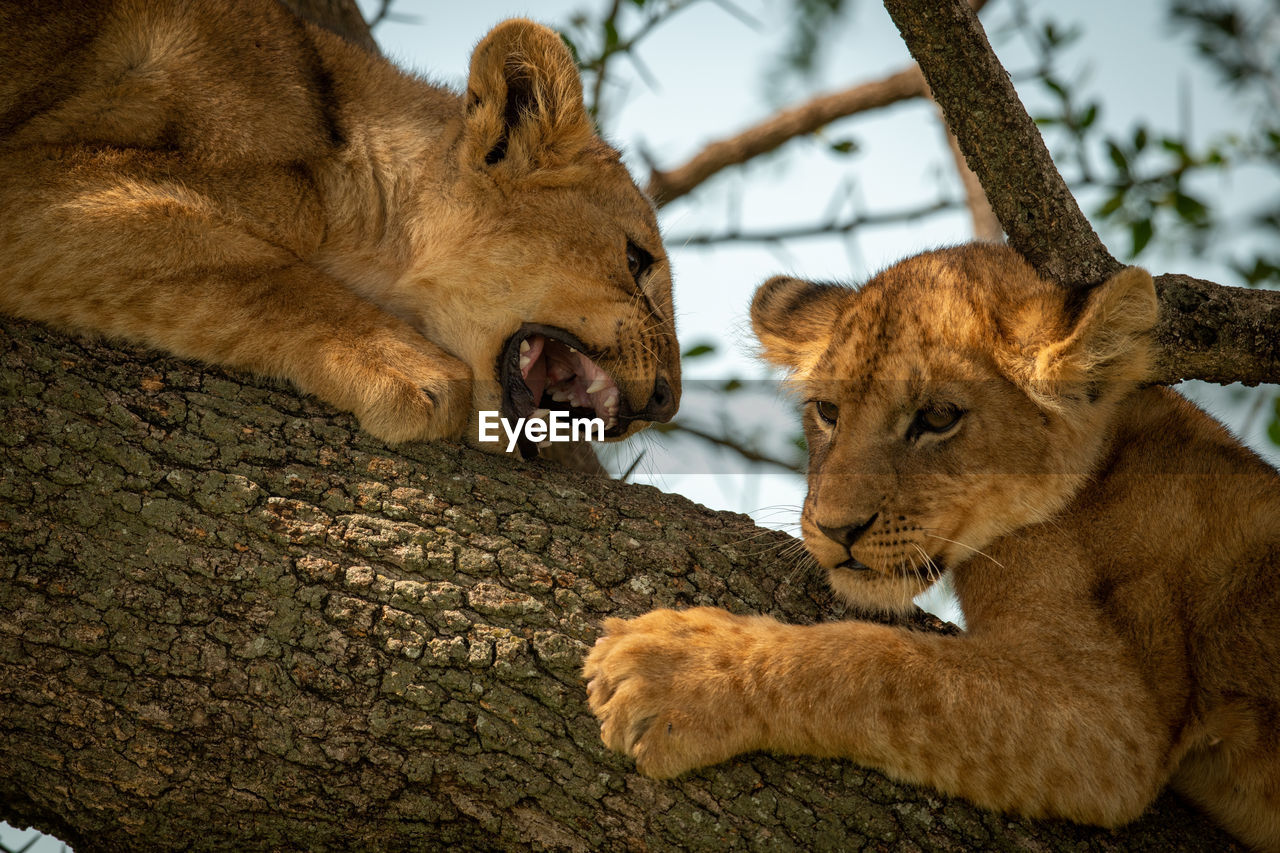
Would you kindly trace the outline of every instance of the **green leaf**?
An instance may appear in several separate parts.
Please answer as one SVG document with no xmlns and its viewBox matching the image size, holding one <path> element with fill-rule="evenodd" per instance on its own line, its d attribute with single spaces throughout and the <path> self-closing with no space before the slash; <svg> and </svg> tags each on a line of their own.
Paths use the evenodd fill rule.
<svg viewBox="0 0 1280 853">
<path fill-rule="evenodd" d="M 1153 235 L 1154 230 L 1151 219 L 1142 219 L 1131 224 L 1131 232 L 1133 245 L 1131 254 L 1136 257 L 1149 243 Z"/>
<path fill-rule="evenodd" d="M 1139 125 L 1134 133 L 1133 142 L 1133 149 L 1135 153 L 1142 151 L 1146 146 L 1148 139 L 1147 131 L 1145 126 Z"/>
<path fill-rule="evenodd" d="M 1170 137 L 1163 137 L 1161 140 L 1161 145 L 1165 150 L 1177 155 L 1180 159 L 1184 161 L 1188 159 L 1185 144 L 1180 140 Z"/>
<path fill-rule="evenodd" d="M 1067 100 L 1069 96 L 1065 87 L 1054 78 L 1047 76 L 1043 78 L 1043 84 L 1057 95 L 1061 100 Z"/>
<path fill-rule="evenodd" d="M 850 154 L 856 152 L 859 147 L 855 140 L 849 139 L 843 139 L 830 144 L 831 150 L 837 153 L 844 154 Z"/>
<path fill-rule="evenodd" d="M 727 381 L 722 388 L 722 392 L 729 393 L 739 390 L 743 387 L 743 383 L 735 378 Z"/>
<path fill-rule="evenodd" d="M 1093 125 L 1099 114 L 1099 106 L 1096 102 L 1092 102 L 1087 107 L 1077 120 L 1077 127 L 1083 130 Z"/>
<path fill-rule="evenodd" d="M 1209 217 L 1206 205 L 1192 196 L 1179 192 L 1174 196 L 1174 207 L 1183 220 L 1193 224 L 1199 224 L 1206 223 Z"/>
<path fill-rule="evenodd" d="M 715 352 L 715 345 L 710 343 L 698 343 L 682 353 L 682 358 L 688 359 L 701 357 Z"/>
<path fill-rule="evenodd" d="M 1109 156 L 1116 167 L 1123 175 L 1128 176 L 1129 172 L 1129 165 L 1128 160 L 1123 150 L 1112 140 L 1107 140 L 1106 144 L 1108 149 Z"/>
<path fill-rule="evenodd" d="M 1275 399 L 1275 409 L 1273 417 L 1267 428 L 1267 432 L 1268 436 L 1273 443 L 1280 446 L 1280 394 Z"/>
<path fill-rule="evenodd" d="M 607 53 L 611 52 L 620 42 L 619 34 L 613 21 L 606 18 L 604 25 L 605 32 L 604 51 Z"/>
<path fill-rule="evenodd" d="M 1123 206 L 1125 199 L 1125 189 L 1120 189 L 1105 202 L 1098 211 L 1098 217 L 1106 217 L 1112 215 Z"/>
</svg>

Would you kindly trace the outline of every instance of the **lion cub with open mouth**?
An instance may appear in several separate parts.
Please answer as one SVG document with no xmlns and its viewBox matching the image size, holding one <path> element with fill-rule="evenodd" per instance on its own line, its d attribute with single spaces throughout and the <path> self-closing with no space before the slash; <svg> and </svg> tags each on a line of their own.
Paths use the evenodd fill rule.
<svg viewBox="0 0 1280 853">
<path fill-rule="evenodd" d="M 287 379 L 334 406 L 355 413 L 366 431 L 388 442 L 461 436 L 479 409 L 518 419 L 542 409 L 600 418 L 610 439 L 673 416 L 680 392 L 670 275 L 652 206 L 631 180 L 617 153 L 594 134 L 572 57 L 556 33 L 524 19 L 501 23 L 474 49 L 465 96 L 425 82 L 291 14 L 276 0 L 109 0 L 93 3 L 8 3 L 0 9 L 0 312 L 138 341 L 183 356 Z"/>
<path fill-rule="evenodd" d="M 974 245 L 924 254 L 891 267 L 857 290 L 778 277 L 756 293 L 751 316 L 766 358 L 793 371 L 803 390 L 810 463 L 802 525 L 806 544 L 840 594 L 861 608 L 902 609 L 944 573 L 950 573 L 968 628 L 961 637 L 936 636 L 856 620 L 803 627 L 708 608 L 656 611 L 631 621 L 610 620 L 585 665 L 589 698 L 607 744 L 634 757 L 641 772 L 664 778 L 753 749 L 847 757 L 991 808 L 1113 826 L 1136 818 L 1168 783 L 1243 840 L 1263 850 L 1280 848 L 1280 476 L 1209 417 L 1167 388 L 1144 387 L 1158 302 L 1148 273 L 1129 267 L 1083 296 L 1044 282 L 1011 248 Z"/>
</svg>

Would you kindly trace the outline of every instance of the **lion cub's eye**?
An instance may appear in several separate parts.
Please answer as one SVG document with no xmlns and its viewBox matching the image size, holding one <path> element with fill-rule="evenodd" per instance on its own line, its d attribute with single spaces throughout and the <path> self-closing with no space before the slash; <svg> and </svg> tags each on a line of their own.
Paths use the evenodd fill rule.
<svg viewBox="0 0 1280 853">
<path fill-rule="evenodd" d="M 814 403 L 816 412 L 821 420 L 830 425 L 834 426 L 837 422 L 839 414 L 838 406 L 832 402 L 820 400 L 815 400 Z"/>
<path fill-rule="evenodd" d="M 626 246 L 626 257 L 629 271 L 634 281 L 638 284 L 641 276 L 649 269 L 653 262 L 653 256 L 647 251 L 640 247 L 629 239 Z"/>
<path fill-rule="evenodd" d="M 936 433 L 945 433 L 954 427 L 965 412 L 961 409 L 952 405 L 924 407 L 917 412 L 909 431 L 909 435 L 918 435 L 925 432 Z"/>
</svg>

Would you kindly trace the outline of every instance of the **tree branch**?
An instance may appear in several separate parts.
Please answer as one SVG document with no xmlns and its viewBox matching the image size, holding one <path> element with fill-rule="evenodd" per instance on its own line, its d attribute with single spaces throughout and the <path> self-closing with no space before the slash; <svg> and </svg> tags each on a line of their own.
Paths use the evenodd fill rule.
<svg viewBox="0 0 1280 853">
<path fill-rule="evenodd" d="M 954 134 L 942 119 L 942 128 L 947 140 L 966 199 L 966 205 L 970 215 L 974 240 L 998 242 L 1004 240 L 1004 231 L 989 202 L 977 176 L 969 167 Z"/>
<path fill-rule="evenodd" d="M 928 90 L 916 66 L 899 71 L 879 80 L 858 84 L 838 92 L 818 96 L 798 106 L 783 110 L 760 123 L 731 137 L 710 143 L 683 165 L 667 170 L 652 168 L 646 191 L 659 207 L 687 194 L 718 172 L 774 150 L 791 139 L 815 132 L 835 120 L 862 112 L 884 107 L 909 99 L 928 96 Z M 969 0 L 976 15 L 989 0 Z"/>
<path fill-rule="evenodd" d="M 684 235 L 670 235 L 666 242 L 673 247 L 683 248 L 714 245 L 732 242 L 770 242 L 828 236 L 846 233 L 863 227 L 896 224 L 914 221 L 941 212 L 956 209 L 960 204 L 943 199 L 915 208 L 858 215 L 844 220 L 779 228 L 755 230 L 737 229 L 719 233 L 696 233 Z"/>
<path fill-rule="evenodd" d="M 1155 278 L 1161 305 L 1160 320 L 1155 333 L 1159 348 L 1154 381 L 1169 384 L 1188 378 L 1223 384 L 1241 382 L 1249 385 L 1280 382 L 1280 292 L 1223 286 L 1185 275 L 1167 274 Z"/>
<path fill-rule="evenodd" d="M 1043 275 L 1070 288 L 1098 283 L 1121 266 L 1106 250 L 1055 167 L 1036 126 L 1023 107 L 1008 76 L 991 49 L 976 16 L 963 0 L 885 0 L 885 5 L 917 61 L 967 161 L 978 178 L 1010 242 Z M 1161 347 L 1158 372 L 1161 382 L 1191 377 L 1216 382 L 1280 382 L 1280 314 L 1275 293 L 1229 288 L 1184 276 L 1160 276 L 1162 309 L 1156 337 Z"/>
<path fill-rule="evenodd" d="M 1106 250 L 1055 167 L 1035 124 L 1023 107 L 1010 79 L 992 50 L 975 13 L 964 0 L 885 0 L 885 5 L 928 82 L 931 91 L 973 172 L 977 175 L 1009 240 L 1045 277 L 1068 286 L 1096 284 L 1121 266 Z"/>
<path fill-rule="evenodd" d="M 355 422 L 281 386 L 128 348 L 70 339 L 33 324 L 0 318 L 0 767 L 0 818 L 49 830 L 81 850 L 533 849 L 579 850 L 873 847 L 980 849 L 1003 844 L 1047 850 L 1231 850 L 1223 835 L 1172 797 L 1122 831 L 1013 819 L 893 782 L 846 762 L 752 755 L 668 783 L 639 778 L 628 761 L 603 749 L 577 673 L 605 616 L 635 616 L 654 607 L 711 604 L 807 623 L 833 614 L 824 580 L 779 558 L 794 539 L 647 487 L 617 484 L 440 444 L 389 450 L 357 432 Z"/>
<path fill-rule="evenodd" d="M 783 469 L 789 473 L 802 473 L 803 466 L 777 458 L 761 452 L 732 438 L 687 425 L 678 421 L 674 421 L 664 424 L 656 424 L 650 428 L 660 433 L 673 433 L 689 435 L 699 440 L 735 453 L 748 462 L 763 464 Z"/>
<path fill-rule="evenodd" d="M 888 106 L 906 100 L 923 96 L 927 92 L 919 69 L 913 66 L 890 75 L 883 79 L 860 84 L 838 92 L 818 96 L 798 106 L 783 110 L 760 123 L 731 137 L 710 143 L 683 165 L 667 170 L 652 169 L 646 191 L 660 207 L 690 192 L 718 172 L 774 150 L 795 137 L 812 133 L 837 119 L 858 113 Z"/>
</svg>

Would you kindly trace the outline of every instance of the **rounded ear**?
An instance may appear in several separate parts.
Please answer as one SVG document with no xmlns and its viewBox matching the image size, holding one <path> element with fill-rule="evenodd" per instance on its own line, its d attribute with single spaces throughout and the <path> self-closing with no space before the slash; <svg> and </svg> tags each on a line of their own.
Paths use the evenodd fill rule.
<svg viewBox="0 0 1280 853">
<path fill-rule="evenodd" d="M 1064 300 L 1058 322 L 1045 321 L 1048 327 L 1063 330 L 1030 353 L 1032 359 L 1020 372 L 1029 379 L 1029 392 L 1044 405 L 1058 407 L 1081 393 L 1092 401 L 1104 395 L 1108 387 L 1127 387 L 1148 377 L 1152 356 L 1150 334 L 1158 319 L 1159 307 L 1152 277 L 1145 269 L 1129 266 L 1079 297 L 1072 293 Z"/>
<path fill-rule="evenodd" d="M 572 158 L 595 136 L 584 105 L 580 75 L 566 45 L 555 31 L 526 19 L 510 19 L 495 26 L 473 50 L 469 74 L 462 156 L 464 164 L 474 168 L 501 167 L 519 171 L 532 170 Z"/>
<path fill-rule="evenodd" d="M 851 288 L 835 284 L 811 282 L 778 275 L 761 284 L 753 297 L 750 312 L 753 329 L 761 344 L 763 358 L 796 374 L 804 374 L 812 368 L 827 347 L 835 324 L 845 299 L 853 292 Z"/>
</svg>

